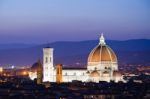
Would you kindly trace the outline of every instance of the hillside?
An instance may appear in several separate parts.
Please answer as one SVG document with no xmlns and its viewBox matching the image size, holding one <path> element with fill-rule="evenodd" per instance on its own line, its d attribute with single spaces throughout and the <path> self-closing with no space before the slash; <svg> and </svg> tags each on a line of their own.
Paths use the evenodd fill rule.
<svg viewBox="0 0 150 99">
<path fill-rule="evenodd" d="M 93 48 L 98 44 L 98 41 L 96 40 L 88 40 L 90 41 L 85 41 L 73 42 L 67 41 L 50 43 L 49 46 L 54 48 L 54 64 L 61 63 L 67 66 L 79 66 L 77 65 L 85 66 L 86 64 L 88 55 Z M 120 65 L 125 64 L 137 64 L 150 65 L 150 40 L 142 39 L 136 39 L 138 40 L 134 40 L 120 41 L 110 40 L 106 41 L 109 46 L 114 50 L 117 55 L 118 59 Z M 27 45 L 24 47 L 21 45 L 18 47 L 13 46 L 10 44 L 11 47 L 8 46 L 4 48 L 5 45 L 1 46 L 0 44 L 0 64 L 1 66 L 14 65 L 20 66 L 27 65 L 31 65 L 40 58 L 42 59 L 42 48 L 47 46 L 47 44 L 39 45 Z"/>
</svg>

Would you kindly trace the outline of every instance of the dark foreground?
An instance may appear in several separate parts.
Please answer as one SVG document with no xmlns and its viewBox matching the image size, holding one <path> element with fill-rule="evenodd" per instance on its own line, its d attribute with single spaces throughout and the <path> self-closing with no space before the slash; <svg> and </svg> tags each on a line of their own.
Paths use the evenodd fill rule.
<svg viewBox="0 0 150 99">
<path fill-rule="evenodd" d="M 117 83 L 112 82 L 110 83 L 103 82 L 97 83 L 82 83 L 78 81 L 75 81 L 71 83 L 60 83 L 62 84 L 51 83 L 49 87 L 49 83 L 47 83 L 45 87 L 45 85 L 38 85 L 34 82 L 36 81 L 32 81 L 25 77 L 0 77 L 0 99 L 150 99 L 150 86 L 149 75 L 144 82 L 143 80 L 143 83 L 130 81 L 127 83 L 121 83 L 123 82 Z"/>
</svg>

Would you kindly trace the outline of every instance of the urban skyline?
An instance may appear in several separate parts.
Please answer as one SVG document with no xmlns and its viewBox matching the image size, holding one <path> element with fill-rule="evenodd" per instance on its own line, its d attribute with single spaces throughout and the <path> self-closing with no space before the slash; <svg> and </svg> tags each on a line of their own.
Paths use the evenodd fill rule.
<svg viewBox="0 0 150 99">
<path fill-rule="evenodd" d="M 150 0 L 0 0 L 0 99 L 150 99 L 150 10 Z"/>
</svg>

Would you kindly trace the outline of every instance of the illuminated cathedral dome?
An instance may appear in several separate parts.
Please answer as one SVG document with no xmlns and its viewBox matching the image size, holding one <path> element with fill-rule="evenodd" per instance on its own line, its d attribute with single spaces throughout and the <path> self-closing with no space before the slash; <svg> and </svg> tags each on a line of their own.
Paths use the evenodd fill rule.
<svg viewBox="0 0 150 99">
<path fill-rule="evenodd" d="M 100 41 L 98 45 L 93 49 L 89 55 L 88 60 L 88 65 L 93 66 L 97 65 L 102 62 L 108 62 L 117 63 L 117 58 L 113 50 L 107 45 L 106 46 L 105 40 L 103 36 L 103 33 L 100 38 Z"/>
<path fill-rule="evenodd" d="M 30 68 L 30 71 L 35 72 L 36 72 L 39 67 L 40 64 L 41 66 L 40 59 L 39 61 L 34 63 Z"/>
<path fill-rule="evenodd" d="M 35 63 L 31 66 L 30 71 L 37 71 L 38 66 L 38 62 Z"/>
</svg>

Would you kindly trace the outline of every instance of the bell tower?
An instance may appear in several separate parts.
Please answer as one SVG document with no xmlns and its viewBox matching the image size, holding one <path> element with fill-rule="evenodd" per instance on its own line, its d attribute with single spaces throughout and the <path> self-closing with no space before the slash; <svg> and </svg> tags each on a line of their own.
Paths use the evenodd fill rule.
<svg viewBox="0 0 150 99">
<path fill-rule="evenodd" d="M 53 48 L 47 47 L 45 48 L 43 48 L 43 82 L 52 82 L 53 80 L 54 71 L 53 60 Z"/>
</svg>

